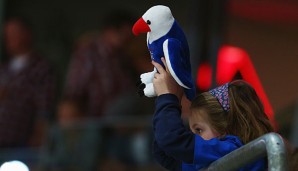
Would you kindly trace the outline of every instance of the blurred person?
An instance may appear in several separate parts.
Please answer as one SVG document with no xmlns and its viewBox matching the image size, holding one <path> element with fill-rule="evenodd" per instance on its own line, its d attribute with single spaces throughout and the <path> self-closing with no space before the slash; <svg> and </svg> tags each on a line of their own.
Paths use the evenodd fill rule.
<svg viewBox="0 0 298 171">
<path fill-rule="evenodd" d="M 97 166 L 97 158 L 99 154 L 101 146 L 101 135 L 98 129 L 98 123 L 90 121 L 88 122 L 84 122 L 85 108 L 84 102 L 75 100 L 67 97 L 63 97 L 57 107 L 57 123 L 52 125 L 49 131 L 46 142 L 43 149 L 44 154 L 43 156 L 45 160 L 41 160 L 44 162 L 42 170 L 56 170 L 71 171 L 75 170 L 77 171 L 94 170 Z"/>
<path fill-rule="evenodd" d="M 136 19 L 132 14 L 122 10 L 114 12 L 104 18 L 103 27 L 98 34 L 90 32 L 81 37 L 79 44 L 77 45 L 70 64 L 66 83 L 64 95 L 71 98 L 76 101 L 82 101 L 86 102 L 86 113 L 85 117 L 96 117 L 106 121 L 111 121 L 109 127 L 102 131 L 103 141 L 103 150 L 99 166 L 100 170 L 131 170 L 132 165 L 136 164 L 132 155 L 134 149 L 129 147 L 140 140 L 133 136 L 136 128 L 131 125 L 127 127 L 118 125 L 114 122 L 118 120 L 125 124 L 131 118 L 127 116 L 139 117 L 145 114 L 151 114 L 153 111 L 153 101 L 146 98 L 139 98 L 136 92 L 135 83 L 139 74 L 148 69 L 152 69 L 148 55 L 149 55 L 147 48 L 140 45 L 141 39 L 135 39 L 132 35 L 131 30 L 132 26 Z M 148 59 L 147 61 L 141 59 Z"/>
<path fill-rule="evenodd" d="M 42 141 L 47 122 L 53 106 L 54 98 L 54 77 L 53 72 L 49 64 L 41 57 L 37 54 L 33 48 L 32 34 L 29 26 L 25 21 L 15 17 L 7 20 L 4 26 L 4 44 L 8 60 L 0 66 L 0 147 L 22 147 L 30 145 L 40 145 Z"/>
<path fill-rule="evenodd" d="M 130 59 L 127 55 L 127 47 L 132 37 L 131 28 L 135 18 L 129 13 L 125 11 L 116 11 L 107 16 L 104 20 L 103 27 L 99 35 L 97 35 L 84 39 L 83 43 L 79 44 L 74 54 L 70 64 L 65 90 L 65 95 L 77 99 L 84 99 L 87 103 L 87 117 L 101 117 L 109 105 L 120 96 L 126 92 L 133 90 L 134 84 L 130 71 L 132 71 L 132 63 Z"/>
<path fill-rule="evenodd" d="M 84 103 L 80 101 L 76 101 L 72 99 L 66 98 L 64 98 L 60 103 L 58 106 L 57 113 L 57 119 L 60 126 L 66 126 L 73 123 L 81 120 L 85 115 L 85 110 Z"/>
</svg>

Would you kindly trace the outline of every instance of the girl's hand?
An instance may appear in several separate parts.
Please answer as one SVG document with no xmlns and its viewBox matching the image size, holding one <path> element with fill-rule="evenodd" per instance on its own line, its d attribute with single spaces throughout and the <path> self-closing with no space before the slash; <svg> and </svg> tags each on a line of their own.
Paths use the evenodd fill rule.
<svg viewBox="0 0 298 171">
<path fill-rule="evenodd" d="M 169 71 L 165 60 L 164 58 L 161 58 L 162 61 L 166 69 L 166 70 L 159 64 L 153 61 L 152 62 L 152 63 L 158 71 L 159 72 L 155 73 L 153 81 L 154 88 L 157 95 L 158 96 L 169 93 L 172 94 L 176 95 L 181 102 L 181 99 L 183 94 L 183 90 L 181 86 L 177 84 L 178 83 L 174 80 Z"/>
</svg>

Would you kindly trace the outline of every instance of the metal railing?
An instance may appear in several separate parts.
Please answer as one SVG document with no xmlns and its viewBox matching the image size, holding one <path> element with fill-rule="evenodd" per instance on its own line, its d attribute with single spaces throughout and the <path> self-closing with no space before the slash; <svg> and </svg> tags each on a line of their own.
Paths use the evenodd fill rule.
<svg viewBox="0 0 298 171">
<path fill-rule="evenodd" d="M 202 171 L 227 171 L 236 170 L 241 168 L 251 163 L 252 162 L 264 157 L 267 155 L 268 161 L 268 171 L 288 171 L 287 161 L 286 150 L 283 140 L 279 134 L 273 133 L 269 133 L 262 136 L 234 151 L 221 158 L 209 165 L 209 167 L 201 170 Z"/>
</svg>

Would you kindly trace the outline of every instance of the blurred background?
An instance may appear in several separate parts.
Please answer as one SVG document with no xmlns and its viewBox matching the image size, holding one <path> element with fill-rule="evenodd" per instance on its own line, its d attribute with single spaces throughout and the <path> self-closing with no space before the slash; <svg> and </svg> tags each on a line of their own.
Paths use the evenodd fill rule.
<svg viewBox="0 0 298 171">
<path fill-rule="evenodd" d="M 151 153 L 152 135 L 151 120 L 154 109 L 154 98 L 141 98 L 136 94 L 137 89 L 135 85 L 141 73 L 153 70 L 146 44 L 146 34 L 134 37 L 131 32 L 132 25 L 152 6 L 160 4 L 169 6 L 174 16 L 184 30 L 190 47 L 193 76 L 197 83 L 198 93 L 219 85 L 222 80 L 218 67 L 218 57 L 223 47 L 236 48 L 247 54 L 257 74 L 254 79 L 260 82 L 271 107 L 277 130 L 292 146 L 298 146 L 298 16 L 298 2 L 294 0 L 186 0 L 152 0 L 148 1 L 130 0 L 123 1 L 75 0 L 0 0 L 0 28 L 1 32 L 0 57 L 0 165 L 0 171 L 4 171 L 4 163 L 15 160 L 22 161 L 32 170 L 53 170 L 115 171 L 138 170 L 164 170 L 153 161 Z M 230 79 L 244 78 L 251 70 L 244 71 L 240 69 Z M 183 117 L 187 122 L 188 109 L 184 106 Z"/>
</svg>

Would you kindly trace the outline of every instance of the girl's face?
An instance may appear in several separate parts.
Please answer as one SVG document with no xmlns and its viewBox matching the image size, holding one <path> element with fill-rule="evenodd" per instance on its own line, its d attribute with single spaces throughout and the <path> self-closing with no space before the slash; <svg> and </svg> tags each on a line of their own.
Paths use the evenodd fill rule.
<svg viewBox="0 0 298 171">
<path fill-rule="evenodd" d="M 200 136 L 205 140 L 209 140 L 220 136 L 220 134 L 212 128 L 212 126 L 208 121 L 208 117 L 207 113 L 203 110 L 194 110 L 196 111 L 192 111 L 190 116 L 189 119 L 190 128 L 193 133 L 198 135 Z"/>
</svg>

